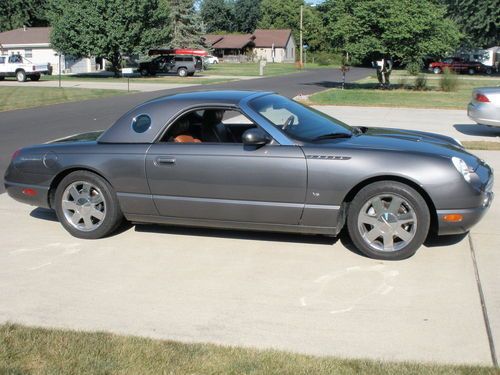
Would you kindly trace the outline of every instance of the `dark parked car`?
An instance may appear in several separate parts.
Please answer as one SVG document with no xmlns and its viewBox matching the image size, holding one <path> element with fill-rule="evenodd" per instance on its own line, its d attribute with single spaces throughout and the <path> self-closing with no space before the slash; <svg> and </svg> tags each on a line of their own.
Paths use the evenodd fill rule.
<svg viewBox="0 0 500 375">
<path fill-rule="evenodd" d="M 189 55 L 160 55 L 149 61 L 140 62 L 138 69 L 139 73 L 144 76 L 153 75 L 153 76 L 159 73 L 174 73 L 181 77 L 189 76 L 193 76 L 197 70 L 201 70 L 200 61 L 195 56 Z"/>
<path fill-rule="evenodd" d="M 83 134 L 19 150 L 14 154 L 5 175 L 6 190 L 11 197 L 24 203 L 54 209 L 62 225 L 75 237 L 94 239 L 111 234 L 124 218 L 134 223 L 155 223 L 315 234 L 336 236 L 345 225 L 355 246 L 368 256 L 383 259 L 402 259 L 413 255 L 431 231 L 440 234 L 464 233 L 482 218 L 492 201 L 493 172 L 485 162 L 466 151 L 457 140 L 441 135 L 414 131 L 349 126 L 320 112 L 273 93 L 242 91 L 210 91 L 178 94 L 154 99 L 127 112 L 106 131 Z"/>
</svg>

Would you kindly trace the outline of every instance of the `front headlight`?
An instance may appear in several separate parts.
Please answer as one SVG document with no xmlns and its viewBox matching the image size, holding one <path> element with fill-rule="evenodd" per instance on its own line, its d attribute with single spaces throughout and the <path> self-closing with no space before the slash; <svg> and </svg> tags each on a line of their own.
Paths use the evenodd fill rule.
<svg viewBox="0 0 500 375">
<path fill-rule="evenodd" d="M 455 167 L 462 175 L 467 182 L 471 181 L 470 171 L 465 161 L 457 157 L 452 157 L 452 162 Z"/>
</svg>

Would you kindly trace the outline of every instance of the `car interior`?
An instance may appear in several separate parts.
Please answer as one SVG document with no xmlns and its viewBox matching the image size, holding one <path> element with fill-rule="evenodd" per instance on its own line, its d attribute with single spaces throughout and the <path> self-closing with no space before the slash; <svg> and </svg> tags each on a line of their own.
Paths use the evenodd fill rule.
<svg viewBox="0 0 500 375">
<path fill-rule="evenodd" d="M 160 142 L 191 143 L 242 143 L 242 135 L 247 130 L 257 126 L 238 111 L 218 108 L 207 108 L 186 113 L 179 118 L 170 126 Z"/>
</svg>

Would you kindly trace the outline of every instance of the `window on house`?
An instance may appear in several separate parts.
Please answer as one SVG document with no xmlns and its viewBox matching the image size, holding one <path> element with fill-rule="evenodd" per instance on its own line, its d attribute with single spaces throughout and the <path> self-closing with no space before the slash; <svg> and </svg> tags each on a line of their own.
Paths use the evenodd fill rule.
<svg viewBox="0 0 500 375">
<path fill-rule="evenodd" d="M 29 49 L 25 49 L 25 53 L 24 54 L 26 58 L 32 58 L 32 50 L 30 47 Z"/>
</svg>

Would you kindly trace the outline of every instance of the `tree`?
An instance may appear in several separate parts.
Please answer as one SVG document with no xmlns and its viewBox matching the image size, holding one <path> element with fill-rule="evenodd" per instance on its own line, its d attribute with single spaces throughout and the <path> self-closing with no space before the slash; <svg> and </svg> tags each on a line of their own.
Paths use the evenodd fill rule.
<svg viewBox="0 0 500 375">
<path fill-rule="evenodd" d="M 0 1 L 0 32 L 15 29 L 24 26 L 29 26 L 33 27 L 38 26 L 48 26 L 48 21 L 46 17 L 47 0 L 6 0 L 4 1 Z"/>
<path fill-rule="evenodd" d="M 234 16 L 234 3 L 224 0 L 204 0 L 201 5 L 200 12 L 200 16 L 203 22 L 207 32 L 226 31 L 233 32 L 236 28 Z"/>
<path fill-rule="evenodd" d="M 168 40 L 169 31 L 167 27 L 168 23 L 168 6 L 164 0 L 95 0 L 87 1 L 65 0 L 51 0 L 49 15 L 53 29 L 51 36 L 51 42 L 56 50 L 65 54 L 80 57 L 98 56 L 103 57 L 111 62 L 113 70 L 117 76 L 123 55 L 144 53 L 149 48 L 165 44 Z"/>
<path fill-rule="evenodd" d="M 425 55 L 442 55 L 450 52 L 458 46 L 461 36 L 457 26 L 454 22 L 446 17 L 446 8 L 429 0 L 358 0 L 354 2 L 347 0 L 327 0 L 320 8 L 324 15 L 326 31 L 325 38 L 332 48 L 349 53 L 355 60 L 360 61 L 367 58 L 372 59 L 385 55 L 400 58 L 403 62 L 420 61 Z"/>
<path fill-rule="evenodd" d="M 447 6 L 448 14 L 459 26 L 465 37 L 465 43 L 472 47 L 479 47 L 486 48 L 500 44 L 500 0 L 440 0 Z"/>
<path fill-rule="evenodd" d="M 201 36 L 204 32 L 204 27 L 201 19 L 199 15 L 195 10 L 193 0 L 170 0 L 170 12 L 169 21 L 171 29 L 171 48 L 200 48 L 202 45 L 201 40 Z"/>
<path fill-rule="evenodd" d="M 299 43 L 300 23 L 300 6 L 303 6 L 303 40 L 310 46 L 312 50 L 321 49 L 324 39 L 323 33 L 324 29 L 320 12 L 314 7 L 305 4 L 303 0 L 284 0 L 280 1 L 270 0 L 262 0 L 261 5 L 261 18 L 258 24 L 259 27 L 263 28 L 280 29 L 287 28 L 291 29 L 294 36 L 295 41 Z"/>
<path fill-rule="evenodd" d="M 261 15 L 260 8 L 261 4 L 260 0 L 236 0 L 234 4 L 234 13 L 236 28 L 237 31 L 245 33 L 252 33 L 256 28 Z"/>
</svg>

